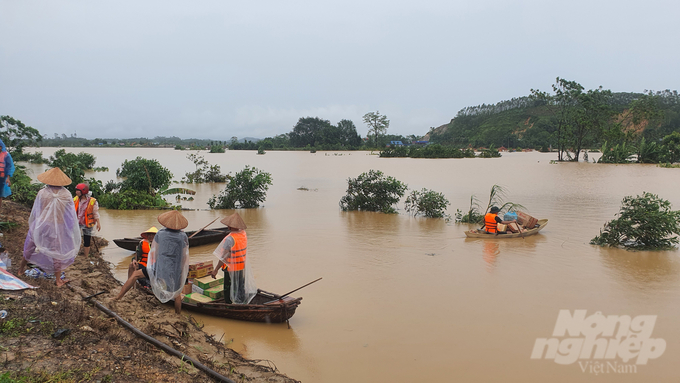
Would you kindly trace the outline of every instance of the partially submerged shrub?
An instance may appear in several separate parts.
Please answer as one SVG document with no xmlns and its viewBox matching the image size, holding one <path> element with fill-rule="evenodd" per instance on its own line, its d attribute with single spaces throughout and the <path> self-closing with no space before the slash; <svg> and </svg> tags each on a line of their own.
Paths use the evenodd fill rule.
<svg viewBox="0 0 680 383">
<path fill-rule="evenodd" d="M 189 183 L 206 183 L 225 182 L 227 178 L 227 175 L 221 174 L 220 165 L 210 165 L 204 157 L 196 154 L 190 154 L 186 157 L 195 164 L 196 170 L 191 173 L 186 173 L 182 181 Z"/>
<path fill-rule="evenodd" d="M 376 211 L 386 213 L 396 213 L 394 206 L 403 196 L 408 186 L 392 177 L 384 175 L 381 171 L 371 170 L 369 172 L 363 173 L 357 178 L 349 178 L 348 183 L 347 194 L 341 198 L 339 203 L 342 210 L 347 211 L 357 210 Z"/>
<path fill-rule="evenodd" d="M 606 141 L 605 141 L 601 148 L 602 156 L 598 159 L 598 163 L 615 163 L 617 164 L 628 163 L 632 161 L 631 157 L 635 152 L 635 148 L 631 145 L 624 142 L 620 144 L 610 147 Z"/>
<path fill-rule="evenodd" d="M 481 209 L 479 201 L 473 194 L 470 199 L 470 206 L 467 213 L 463 214 L 461 210 L 457 209 L 455 215 L 455 222 L 464 223 L 470 223 L 474 224 L 483 222 L 484 215 L 480 213 Z"/>
<path fill-rule="evenodd" d="M 487 149 L 482 149 L 479 154 L 478 157 L 483 158 L 494 158 L 501 157 L 501 153 L 495 148 L 493 144 Z"/>
<path fill-rule="evenodd" d="M 147 159 L 140 157 L 133 160 L 125 160 L 122 165 L 121 169 L 117 169 L 117 176 L 126 178 L 122 183 L 121 190 L 140 190 L 147 191 L 151 194 L 155 194 L 157 190 L 168 187 L 173 176 L 169 170 L 161 165 L 159 161 L 155 159 Z"/>
<path fill-rule="evenodd" d="M 230 177 L 225 188 L 219 195 L 211 197 L 208 202 L 211 209 L 233 209 L 237 207 L 244 208 L 252 208 L 259 207 L 260 203 L 264 202 L 266 198 L 266 193 L 272 182 L 271 174 L 260 170 L 254 167 L 246 166 L 245 169 Z"/>
<path fill-rule="evenodd" d="M 97 198 L 100 206 L 110 209 L 128 210 L 145 209 L 160 207 L 165 207 L 169 205 L 160 195 L 152 195 L 144 190 L 140 191 L 127 189 L 119 192 L 113 192 L 101 195 Z"/>
<path fill-rule="evenodd" d="M 443 193 L 439 193 L 434 191 L 423 188 L 421 191 L 412 191 L 405 201 L 405 210 L 414 215 L 420 214 L 430 218 L 446 218 L 446 208 L 450 203 L 445 197 Z"/>
<path fill-rule="evenodd" d="M 624 247 L 629 249 L 652 250 L 668 249 L 678 242 L 677 236 L 680 232 L 680 225 L 678 221 L 680 217 L 680 211 L 672 211 L 670 202 L 650 193 L 644 192 L 642 196 L 633 197 L 629 196 L 624 197 L 618 218 L 606 223 L 599 236 L 592 239 L 590 243 L 602 246 Z"/>
</svg>

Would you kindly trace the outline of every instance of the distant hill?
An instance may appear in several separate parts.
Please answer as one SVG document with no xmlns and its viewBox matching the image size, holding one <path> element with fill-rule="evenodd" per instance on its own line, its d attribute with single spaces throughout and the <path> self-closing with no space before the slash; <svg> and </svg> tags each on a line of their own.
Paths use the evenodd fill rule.
<svg viewBox="0 0 680 383">
<path fill-rule="evenodd" d="M 511 147 L 533 148 L 547 147 L 556 143 L 553 133 L 557 130 L 557 119 L 544 102 L 526 96 L 489 105 L 485 104 L 461 109 L 451 121 L 438 127 L 430 129 L 425 138 L 431 142 L 460 147 L 487 147 L 491 145 Z M 680 129 L 680 107 L 677 92 L 661 92 L 661 102 L 664 118 L 660 126 L 652 128 L 642 129 L 642 134 L 649 139 L 657 139 Z M 621 93 L 612 93 L 610 104 L 617 113 L 615 120 L 627 128 L 631 128 L 633 124 L 627 114 L 630 103 L 644 95 L 640 93 Z M 636 129 L 640 129 L 641 124 L 645 128 L 645 123 L 636 125 Z"/>
</svg>

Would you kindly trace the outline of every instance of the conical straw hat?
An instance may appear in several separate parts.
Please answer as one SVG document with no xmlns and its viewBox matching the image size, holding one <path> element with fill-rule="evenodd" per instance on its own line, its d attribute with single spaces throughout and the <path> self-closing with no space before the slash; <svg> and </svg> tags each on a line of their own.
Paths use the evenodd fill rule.
<svg viewBox="0 0 680 383">
<path fill-rule="evenodd" d="M 159 231 L 158 230 L 154 225 L 147 230 L 141 233 L 141 235 L 143 238 L 147 238 L 146 235 L 149 234 L 155 234 Z"/>
<path fill-rule="evenodd" d="M 175 210 L 170 211 L 162 214 L 158 216 L 158 222 L 167 228 L 175 230 L 182 230 L 188 226 L 188 221 L 179 211 Z"/>
<path fill-rule="evenodd" d="M 235 213 L 231 215 L 226 217 L 220 221 L 220 222 L 229 227 L 244 230 L 248 227 L 246 225 L 238 213 Z"/>
<path fill-rule="evenodd" d="M 60 168 L 56 167 L 52 168 L 37 176 L 38 181 L 53 186 L 66 186 L 71 185 L 72 181 Z"/>
</svg>

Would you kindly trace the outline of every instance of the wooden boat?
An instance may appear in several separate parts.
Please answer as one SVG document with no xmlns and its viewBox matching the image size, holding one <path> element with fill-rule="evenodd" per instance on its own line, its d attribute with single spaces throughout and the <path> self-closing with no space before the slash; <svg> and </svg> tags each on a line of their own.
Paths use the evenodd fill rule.
<svg viewBox="0 0 680 383">
<path fill-rule="evenodd" d="M 249 304 L 226 304 L 222 298 L 214 302 L 206 303 L 194 303 L 182 302 L 182 309 L 184 309 L 212 316 L 238 320 L 271 323 L 281 323 L 287 321 L 294 315 L 297 308 L 300 305 L 302 298 L 285 297 L 281 300 L 279 295 L 259 289 L 257 295 L 253 298 Z M 144 288 L 143 290 L 152 295 L 154 295 L 150 288 Z M 175 301 L 171 300 L 166 304 L 173 305 Z"/>
<path fill-rule="evenodd" d="M 466 237 L 471 238 L 501 239 L 516 238 L 520 238 L 529 236 L 537 234 L 541 230 L 548 224 L 548 219 L 542 219 L 538 221 L 538 226 L 520 233 L 496 234 L 489 234 L 483 230 L 473 230 L 465 231 Z"/>
<path fill-rule="evenodd" d="M 229 230 L 226 226 L 214 229 L 207 229 L 203 230 L 190 239 L 189 237 L 189 245 L 190 247 L 220 242 L 229 232 Z M 126 250 L 135 251 L 138 244 L 142 239 L 141 237 L 136 237 L 132 238 L 113 239 L 113 240 L 116 245 Z M 186 231 L 187 236 L 191 236 L 196 231 Z"/>
<path fill-rule="evenodd" d="M 253 298 L 249 304 L 226 304 L 222 298 L 218 302 L 202 303 L 192 303 L 182 302 L 182 308 L 188 310 L 213 316 L 246 321 L 273 323 L 279 323 L 287 321 L 294 315 L 297 308 L 300 305 L 302 298 L 285 297 L 281 300 L 279 295 L 258 289 L 257 295 Z"/>
</svg>

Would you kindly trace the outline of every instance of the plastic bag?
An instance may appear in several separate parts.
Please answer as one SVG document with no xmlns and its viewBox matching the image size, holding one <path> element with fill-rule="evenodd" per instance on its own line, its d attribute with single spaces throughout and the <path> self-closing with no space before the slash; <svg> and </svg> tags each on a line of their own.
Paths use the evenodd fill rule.
<svg viewBox="0 0 680 383">
<path fill-rule="evenodd" d="M 1 267 L 6 270 L 8 270 L 11 266 L 11 260 L 9 257 L 7 251 L 0 253 L 0 263 L 2 263 L 2 266 L 0 266 Z"/>
</svg>

